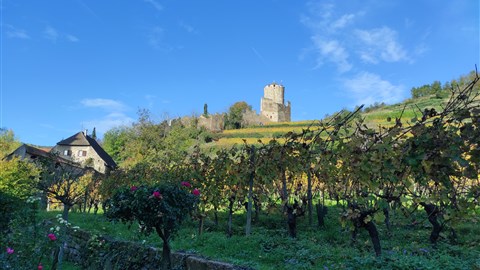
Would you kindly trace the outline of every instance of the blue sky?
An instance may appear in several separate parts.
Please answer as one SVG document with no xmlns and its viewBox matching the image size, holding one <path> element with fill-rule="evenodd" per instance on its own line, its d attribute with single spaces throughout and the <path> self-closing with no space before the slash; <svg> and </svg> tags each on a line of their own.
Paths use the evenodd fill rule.
<svg viewBox="0 0 480 270">
<path fill-rule="evenodd" d="M 156 120 L 203 113 L 203 106 L 206 102 L 210 113 L 225 112 L 235 101 L 247 101 L 258 113 L 264 86 L 272 82 L 282 83 L 286 89 L 285 98 L 292 102 L 292 121 L 319 119 L 338 110 L 376 102 L 394 103 L 409 97 L 411 88 L 438 81 L 443 83 L 466 74 L 480 64 L 479 25 L 479 4 L 477 0 L 435 1 L 429 0 L 352 1 L 234 0 L 227 1 L 135 0 L 122 1 L 114 0 L 1 0 L 1 106 L 0 126 L 14 131 L 19 140 L 36 145 L 51 145 L 81 130 L 96 127 L 98 136 L 114 126 L 127 125 L 136 120 L 138 109 L 148 109 Z"/>
</svg>

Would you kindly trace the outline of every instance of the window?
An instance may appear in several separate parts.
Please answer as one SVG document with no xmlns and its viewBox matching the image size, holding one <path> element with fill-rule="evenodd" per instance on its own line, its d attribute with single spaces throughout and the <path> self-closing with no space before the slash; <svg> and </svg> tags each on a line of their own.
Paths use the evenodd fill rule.
<svg viewBox="0 0 480 270">
<path fill-rule="evenodd" d="M 87 151 L 82 150 L 78 150 L 78 152 L 77 156 L 86 156 L 87 155 Z"/>
<path fill-rule="evenodd" d="M 72 153 L 71 150 L 64 150 L 64 154 L 63 152 L 64 156 L 71 156 Z"/>
</svg>

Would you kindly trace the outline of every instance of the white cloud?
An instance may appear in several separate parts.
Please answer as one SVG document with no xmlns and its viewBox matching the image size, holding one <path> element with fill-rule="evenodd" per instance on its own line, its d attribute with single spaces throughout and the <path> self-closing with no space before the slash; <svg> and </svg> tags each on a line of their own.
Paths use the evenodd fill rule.
<svg viewBox="0 0 480 270">
<path fill-rule="evenodd" d="M 30 39 L 30 37 L 25 30 L 22 29 L 18 29 L 11 25 L 5 25 L 7 30 L 6 31 L 7 37 L 12 38 L 26 39 Z"/>
<path fill-rule="evenodd" d="M 323 64 L 324 60 L 327 60 L 333 63 L 337 66 L 337 70 L 342 73 L 348 71 L 352 68 L 352 64 L 348 60 L 349 55 L 345 48 L 336 40 L 325 40 L 318 36 L 312 37 L 315 48 L 319 55 L 317 59 L 317 67 Z"/>
<path fill-rule="evenodd" d="M 78 42 L 79 40 L 77 37 L 69 34 L 67 34 L 66 37 L 68 41 L 73 42 Z"/>
<path fill-rule="evenodd" d="M 83 99 L 81 102 L 82 105 L 86 107 L 93 107 L 100 108 L 104 109 L 108 111 L 122 111 L 126 110 L 127 107 L 122 103 L 121 102 L 110 99 L 95 98 L 93 99 Z"/>
<path fill-rule="evenodd" d="M 116 100 L 99 98 L 94 98 L 92 99 L 85 99 L 81 100 L 81 104 L 85 107 L 90 108 L 95 108 L 102 109 L 106 111 L 106 115 L 100 116 L 96 119 L 87 120 L 82 122 L 82 126 L 86 127 L 91 128 L 95 127 L 97 131 L 101 134 L 115 127 L 128 125 L 134 122 L 134 119 L 125 114 L 124 111 L 127 111 L 129 108 L 121 102 Z"/>
<path fill-rule="evenodd" d="M 152 5 L 156 10 L 161 11 L 163 10 L 163 6 L 161 4 L 154 0 L 143 0 L 146 2 Z"/>
<path fill-rule="evenodd" d="M 310 38 L 313 44 L 314 49 L 313 51 L 316 55 L 316 67 L 322 66 L 326 62 L 333 63 L 337 68 L 338 72 L 343 73 L 349 71 L 354 67 L 350 60 L 349 45 L 338 41 L 347 38 L 349 31 L 348 26 L 352 25 L 359 14 L 348 13 L 336 14 L 334 3 L 316 2 L 311 1 L 307 3 L 307 14 L 303 14 L 300 19 L 301 23 L 307 27 L 312 33 Z"/>
<path fill-rule="evenodd" d="M 353 14 L 346 14 L 344 15 L 335 21 L 334 20 L 331 24 L 331 28 L 334 30 L 342 29 L 343 28 L 352 23 L 355 18 L 355 15 Z"/>
<path fill-rule="evenodd" d="M 363 43 L 364 47 L 360 49 L 359 53 L 362 60 L 366 62 L 375 64 L 382 60 L 386 62 L 397 62 L 404 61 L 411 62 L 411 60 L 407 53 L 397 41 L 397 32 L 387 27 L 383 27 L 370 30 L 356 30 L 355 34 L 359 39 Z"/>
<path fill-rule="evenodd" d="M 377 102 L 393 103 L 401 101 L 404 97 L 405 89 L 403 85 L 395 85 L 386 80 L 382 79 L 379 75 L 367 72 L 363 72 L 350 79 L 345 79 L 343 83 L 348 95 L 354 99 L 355 105 L 359 105 L 363 104 L 368 105 Z"/>
<path fill-rule="evenodd" d="M 57 31 L 57 30 L 50 26 L 47 26 L 44 31 L 44 37 L 54 42 L 56 42 L 59 35 Z"/>
<path fill-rule="evenodd" d="M 129 125 L 135 121 L 134 119 L 122 113 L 111 113 L 100 119 L 89 120 L 82 122 L 82 126 L 94 128 L 95 127 L 97 132 L 102 136 L 105 132 L 115 127 L 125 126 Z"/>
</svg>

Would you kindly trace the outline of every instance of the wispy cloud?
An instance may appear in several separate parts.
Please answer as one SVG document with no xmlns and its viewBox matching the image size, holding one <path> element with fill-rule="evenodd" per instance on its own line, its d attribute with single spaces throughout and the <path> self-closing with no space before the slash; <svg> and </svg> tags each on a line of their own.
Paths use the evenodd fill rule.
<svg viewBox="0 0 480 270">
<path fill-rule="evenodd" d="M 367 62 L 376 64 L 381 60 L 388 62 L 397 62 L 404 61 L 409 62 L 411 61 L 405 49 L 398 43 L 396 31 L 384 26 L 385 27 L 368 30 L 356 30 L 355 33 L 358 39 L 366 46 L 360 50 L 360 55 L 361 59 Z"/>
<path fill-rule="evenodd" d="M 253 47 L 251 47 L 251 48 L 253 52 L 260 61 L 261 62 L 265 65 L 267 65 L 267 64 L 265 60 L 261 54 Z"/>
<path fill-rule="evenodd" d="M 161 4 L 154 0 L 144 0 L 144 2 L 146 2 L 152 5 L 156 10 L 161 11 L 163 10 L 163 6 Z"/>
<path fill-rule="evenodd" d="M 352 65 L 348 59 L 349 55 L 345 48 L 336 40 L 325 40 L 318 36 L 314 36 L 312 39 L 316 50 L 318 54 L 317 61 L 317 67 L 321 66 L 325 62 L 323 61 L 328 61 L 332 62 L 337 66 L 337 70 L 341 73 L 349 71 L 352 67 Z"/>
<path fill-rule="evenodd" d="M 401 85 L 395 85 L 388 81 L 383 79 L 379 75 L 369 72 L 362 72 L 357 74 L 352 78 L 343 80 L 343 83 L 349 97 L 353 98 L 356 105 L 364 104 L 367 105 L 377 102 L 393 103 L 401 101 L 404 97 L 405 87 Z"/>
<path fill-rule="evenodd" d="M 343 73 L 352 69 L 353 65 L 350 59 L 349 49 L 346 45 L 339 42 L 338 40 L 343 39 L 345 35 L 343 29 L 350 25 L 355 21 L 357 14 L 347 13 L 339 15 L 335 14 L 335 6 L 331 3 L 327 3 L 309 2 L 307 5 L 307 14 L 303 14 L 300 19 L 301 23 L 307 27 L 312 33 L 310 38 L 313 45 L 313 51 L 316 55 L 316 69 L 328 62 L 334 64 L 337 68 L 338 72 Z"/>
<path fill-rule="evenodd" d="M 128 116 L 123 113 L 115 112 L 117 113 L 111 113 L 102 118 L 84 121 L 82 122 L 82 126 L 91 128 L 95 127 L 100 137 L 107 131 L 113 128 L 123 126 L 127 126 L 136 121 L 132 118 Z"/>
<path fill-rule="evenodd" d="M 345 14 L 338 19 L 332 22 L 331 25 L 330 24 L 332 30 L 338 30 L 343 28 L 352 23 L 354 22 L 355 16 L 354 14 Z"/>
<path fill-rule="evenodd" d="M 88 98 L 80 101 L 81 105 L 86 108 L 90 108 L 101 109 L 105 111 L 106 115 L 100 116 L 96 119 L 84 120 L 81 124 L 85 127 L 91 128 L 96 127 L 96 128 L 100 135 L 112 128 L 131 124 L 135 120 L 126 114 L 126 111 L 129 110 L 128 106 L 119 101 L 111 99 L 97 98 Z"/>
<path fill-rule="evenodd" d="M 67 34 L 66 37 L 67 40 L 71 42 L 79 42 L 79 40 L 76 36 L 69 34 Z"/>
<path fill-rule="evenodd" d="M 189 33 L 193 33 L 197 34 L 198 33 L 194 27 L 189 24 L 185 23 L 184 21 L 180 21 L 179 24 L 180 27 Z"/>
<path fill-rule="evenodd" d="M 157 26 L 152 28 L 147 36 L 148 44 L 153 48 L 157 50 L 165 51 L 169 51 L 172 49 L 171 48 L 168 44 L 164 42 L 164 29 L 160 27 Z"/>
<path fill-rule="evenodd" d="M 98 98 L 95 98 L 91 99 L 84 99 L 80 102 L 83 106 L 88 107 L 101 108 L 108 111 L 123 111 L 127 109 L 127 107 L 121 102 L 115 100 L 109 99 Z"/>
<path fill-rule="evenodd" d="M 149 108 L 153 108 L 153 107 L 155 103 L 155 101 L 157 97 L 154 95 L 147 94 L 147 95 L 144 96 L 144 97 L 147 102 Z"/>
<path fill-rule="evenodd" d="M 368 64 L 378 64 L 381 62 L 393 63 L 402 62 L 413 63 L 413 56 L 423 52 L 425 50 L 425 46 L 418 47 L 417 51 L 409 53 L 400 42 L 397 31 L 389 27 L 385 26 L 369 29 L 370 28 L 359 29 L 358 24 L 365 20 L 368 15 L 368 9 L 358 10 L 351 12 L 346 8 L 342 13 L 336 5 L 342 5 L 338 2 L 326 1 L 310 1 L 307 5 L 306 13 L 302 15 L 300 19 L 301 23 L 311 31 L 311 35 L 310 39 L 313 44 L 317 68 L 328 63 L 335 65 L 339 73 L 344 73 L 360 67 L 361 62 Z M 406 26 L 411 25 L 413 22 L 406 20 Z"/>
<path fill-rule="evenodd" d="M 57 40 L 59 35 L 56 29 L 50 26 L 48 26 L 43 30 L 44 37 L 50 40 L 55 43 Z"/>
<path fill-rule="evenodd" d="M 5 25 L 6 29 L 6 34 L 8 38 L 13 38 L 26 39 L 30 39 L 30 37 L 25 30 L 16 28 L 14 26 L 10 25 L 6 24 L 8 25 Z"/>
</svg>

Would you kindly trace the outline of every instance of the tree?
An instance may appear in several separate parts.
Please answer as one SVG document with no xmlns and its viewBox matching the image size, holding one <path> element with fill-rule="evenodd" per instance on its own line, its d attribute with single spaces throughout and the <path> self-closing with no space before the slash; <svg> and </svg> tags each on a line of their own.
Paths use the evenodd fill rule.
<svg viewBox="0 0 480 270">
<path fill-rule="evenodd" d="M 244 101 L 239 101 L 241 102 L 237 102 L 230 107 L 228 112 L 225 117 L 225 128 L 228 129 L 239 129 L 243 127 L 243 114 L 248 110 L 252 110 L 252 109 L 251 105 L 249 105 Z"/>
<path fill-rule="evenodd" d="M 91 182 L 93 181 L 95 173 L 93 169 L 79 167 L 78 165 L 61 160 L 57 155 L 49 154 L 48 158 L 40 160 L 41 172 L 37 188 L 44 192 L 47 196 L 59 201 L 63 204 L 63 209 L 62 218 L 68 221 L 69 210 L 76 204 L 82 203 L 86 192 Z"/>
<path fill-rule="evenodd" d="M 171 269 L 171 254 L 170 241 L 174 234 L 179 228 L 180 224 L 193 209 L 197 201 L 198 190 L 189 191 L 191 187 L 174 185 L 162 185 L 158 186 L 134 186 L 121 189 L 112 197 L 107 206 L 106 216 L 111 220 L 119 220 L 125 223 L 132 223 L 136 221 L 140 224 L 142 232 L 149 234 L 155 231 L 163 241 L 162 262 L 162 269 Z"/>
<path fill-rule="evenodd" d="M 19 147 L 21 143 L 15 138 L 15 135 L 13 131 L 8 129 L 2 128 L 0 128 L 0 158 L 2 158 L 7 155 L 14 151 L 15 149 Z"/>
<path fill-rule="evenodd" d="M 0 160 L 0 191 L 13 197 L 23 200 L 33 195 L 37 192 L 36 187 L 38 180 L 39 170 L 31 163 L 26 162 L 18 159 L 19 158 L 14 158 L 11 160 Z"/>
<path fill-rule="evenodd" d="M 128 140 L 131 135 L 131 130 L 125 127 L 117 127 L 107 131 L 104 135 L 103 140 L 102 146 L 105 151 L 121 166 L 123 162 L 127 159 L 128 155 L 126 152 L 126 148 Z"/>
<path fill-rule="evenodd" d="M 206 117 L 208 117 L 208 106 L 206 102 L 204 105 L 204 110 L 203 115 Z"/>
<path fill-rule="evenodd" d="M 94 126 L 91 136 L 95 141 L 97 139 L 96 130 L 96 128 Z"/>
</svg>

